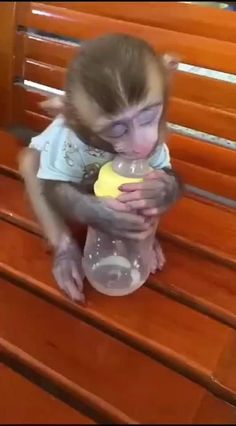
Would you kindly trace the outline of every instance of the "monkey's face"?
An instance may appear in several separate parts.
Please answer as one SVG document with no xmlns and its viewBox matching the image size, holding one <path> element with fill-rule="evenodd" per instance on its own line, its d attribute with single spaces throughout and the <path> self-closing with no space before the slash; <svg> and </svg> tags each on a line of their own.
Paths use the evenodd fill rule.
<svg viewBox="0 0 236 426">
<path fill-rule="evenodd" d="M 165 90 L 162 76 L 156 67 L 151 67 L 147 73 L 147 89 L 145 95 L 141 101 L 132 105 L 127 104 L 121 108 L 119 112 L 115 114 L 110 114 L 104 113 L 97 103 L 87 96 L 85 92 L 81 91 L 75 99 L 75 108 L 77 111 L 77 127 L 79 135 L 85 138 L 89 138 L 88 143 L 92 145 L 111 152 L 118 153 L 127 158 L 133 159 L 146 158 L 152 154 L 156 147 L 159 141 L 161 122 L 164 120 L 163 115 L 165 100 Z M 79 122 L 85 124 L 81 126 Z M 85 134 L 87 128 L 87 135 Z"/>
<path fill-rule="evenodd" d="M 100 128 L 98 132 L 99 136 L 110 144 L 113 148 L 115 152 L 119 153 L 128 158 L 136 159 L 149 157 L 148 156 L 152 153 L 156 146 L 158 141 L 158 136 L 159 122 L 162 114 L 163 108 L 162 102 L 157 102 L 153 103 L 148 103 L 145 105 L 136 105 L 132 107 L 129 107 L 120 114 L 115 117 L 113 117 L 110 123 L 100 127 L 98 121 L 96 125 Z"/>
</svg>

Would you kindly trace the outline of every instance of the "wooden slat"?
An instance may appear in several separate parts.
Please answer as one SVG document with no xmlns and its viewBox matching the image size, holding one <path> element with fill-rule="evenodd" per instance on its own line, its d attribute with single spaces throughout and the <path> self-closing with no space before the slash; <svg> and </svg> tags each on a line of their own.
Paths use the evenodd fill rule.
<svg viewBox="0 0 236 426">
<path fill-rule="evenodd" d="M 208 394 L 204 396 L 196 415 L 193 421 L 193 424 L 225 424 L 229 425 L 230 424 L 235 425 L 236 421 L 236 409 L 234 406 L 225 403 L 212 395 L 208 393 Z"/>
<path fill-rule="evenodd" d="M 157 294 L 154 299 L 152 291 L 143 288 L 128 298 L 124 298 L 119 302 L 115 299 L 106 298 L 99 296 L 90 288 L 86 288 L 87 297 L 94 309 L 98 307 L 98 301 L 102 304 L 99 310 L 99 316 L 107 315 L 106 324 L 113 318 L 113 328 L 116 322 L 115 318 L 119 319 L 119 323 L 118 328 L 126 331 L 131 328 L 130 332 L 142 345 L 151 347 L 154 352 L 161 350 L 168 358 L 173 356 L 172 362 L 176 362 L 175 355 L 180 360 L 192 367 L 199 369 L 199 373 L 204 376 L 210 368 L 208 364 L 214 365 L 213 359 L 217 356 L 217 347 L 222 345 L 227 335 L 226 330 L 223 326 L 222 335 L 218 325 L 205 317 L 197 314 L 192 311 Z M 50 257 L 43 252 L 43 248 L 41 240 L 14 227 L 5 223 L 1 223 L 1 233 L 4 244 L 4 249 L 2 250 L 0 262 L 6 264 L 19 271 L 32 275 L 42 282 L 54 285 L 52 277 L 50 279 Z M 139 322 L 135 315 L 138 314 L 139 318 L 147 315 L 146 307 L 148 306 L 149 323 L 148 332 L 139 327 Z M 214 339 L 212 355 L 203 341 L 197 343 L 195 339 Z M 189 332 L 187 324 L 191 324 L 194 334 L 191 338 L 194 343 L 191 347 L 188 345 L 189 337 L 184 334 Z M 15 243 L 22 247 L 22 257 L 13 257 Z M 131 302 L 133 307 L 132 314 L 126 315 L 125 311 Z M 40 253 L 40 258 L 33 254 L 33 250 Z M 156 306 L 158 305 L 159 316 L 156 316 Z M 41 265 L 42 260 L 44 264 L 43 272 Z M 172 276 L 172 283 L 175 277 Z"/>
<path fill-rule="evenodd" d="M 176 365 L 176 355 L 181 361 L 183 370 L 188 370 L 189 362 L 198 372 L 197 376 L 214 388 L 216 384 L 211 379 L 219 357 L 232 333 L 230 329 L 180 304 L 170 300 L 144 287 L 130 297 L 119 299 L 104 297 L 89 287 L 85 291 L 89 305 L 83 312 L 83 316 L 87 316 L 101 324 L 114 335 L 119 331 L 119 335 L 125 337 L 125 341 L 137 345 L 157 357 L 159 351 L 172 367 Z M 140 400 L 141 406 L 134 411 L 131 394 L 128 389 L 123 397 L 126 401 L 125 405 L 118 404 L 118 390 L 104 388 L 101 395 L 101 380 L 99 373 L 103 367 L 102 361 L 110 360 L 107 372 L 118 389 L 124 376 L 116 364 L 116 375 L 112 372 L 115 361 L 113 357 L 118 357 L 122 362 L 122 372 L 126 375 L 126 366 L 132 365 L 132 370 L 128 372 L 130 381 L 133 374 L 137 376 L 138 367 L 136 354 L 130 354 L 126 363 L 117 345 L 109 350 L 107 346 L 106 339 L 93 329 L 92 337 L 90 331 L 84 323 L 80 323 L 75 326 L 71 320 L 65 318 L 62 312 L 57 315 L 53 307 L 49 308 L 51 315 L 43 303 L 38 303 L 39 307 L 35 307 L 28 297 L 24 296 L 24 304 L 21 300 L 20 291 L 4 290 L 0 288 L 2 303 L 6 303 L 6 307 L 1 313 L 3 320 L 6 338 L 39 360 L 40 353 L 44 348 L 41 328 L 47 330 L 44 339 L 50 340 L 57 348 L 58 354 L 62 344 L 68 353 L 74 353 L 76 344 L 81 341 L 82 335 L 86 337 L 86 344 L 84 340 L 82 353 L 75 352 L 76 356 L 84 366 L 87 376 L 80 371 L 75 363 L 75 357 L 71 358 L 70 371 L 75 376 L 67 377 L 76 381 L 82 386 L 95 393 L 127 414 L 139 421 L 152 421 L 158 418 L 165 393 L 159 403 L 154 404 L 154 399 L 158 393 L 158 381 L 155 386 L 155 375 L 151 376 L 146 369 L 146 361 L 142 358 L 142 376 L 135 382 L 137 391 L 136 404 Z M 4 241 L 4 253 L 1 253 L 1 264 L 11 264 L 11 268 L 19 272 L 23 271 L 25 276 L 36 278 L 37 286 L 46 288 L 48 284 L 53 283 L 50 272 L 49 258 L 37 246 L 37 238 L 17 228 L 10 230 L 13 226 L 5 223 L 1 225 L 1 233 L 8 231 L 8 241 Z M 60 361 L 57 357 L 51 360 L 51 365 L 48 364 L 48 356 L 44 355 L 44 363 L 65 375 L 61 368 L 69 369 L 67 360 L 63 359 L 64 350 L 60 356 Z M 25 330 L 19 335 L 15 336 L 16 330 L 11 330 L 11 322 L 6 315 L 6 310 L 15 312 L 21 319 L 21 326 Z M 106 353 L 97 365 L 92 354 L 97 353 L 96 344 Z M 24 317 L 21 311 L 21 305 L 29 306 L 26 302 L 30 303 L 30 310 L 34 309 L 34 316 L 30 312 Z M 38 335 L 33 347 L 29 341 L 25 347 L 27 336 L 32 334 L 33 330 Z M 22 251 L 22 257 L 17 257 L 13 255 L 15 240 Z M 56 322 L 60 333 L 61 346 L 56 333 L 54 340 L 48 333 L 53 333 Z M 24 319 L 28 318 L 29 313 L 31 318 L 32 332 L 24 323 Z M 93 381 L 90 371 L 91 367 L 97 378 Z M 147 393 L 148 382 L 144 382 L 144 375 L 151 382 Z M 166 387 L 167 392 L 174 388 L 169 383 Z M 169 405 L 174 407 L 171 395 L 169 395 Z M 52 319 L 51 328 L 46 322 Z M 144 412 L 146 417 L 140 416 L 140 411 Z M 141 400 L 145 392 L 147 392 L 145 399 Z M 130 303 L 134 309 L 130 313 Z M 94 343 L 90 345 L 90 335 Z M 88 346 L 91 356 L 87 356 Z M 39 274 L 45 276 L 39 280 Z M 41 253 L 38 259 L 36 252 Z M 155 314 L 158 305 L 158 316 Z M 178 402 L 180 410 L 181 398 Z M 55 350 L 51 352 L 55 357 Z M 17 309 L 15 304 L 18 299 Z M 220 386 L 224 385 L 223 381 Z"/>
<path fill-rule="evenodd" d="M 236 299 L 235 284 L 236 274 L 235 269 L 228 268 L 223 265 L 214 262 L 209 259 L 204 259 L 200 254 L 189 252 L 188 247 L 184 248 L 167 241 L 164 241 L 164 247 L 167 257 L 167 268 L 155 277 L 152 277 L 151 282 L 161 286 L 165 289 L 169 287 L 170 291 L 186 295 L 186 299 L 192 298 L 195 304 L 197 300 L 199 305 L 203 304 L 208 307 L 211 312 L 216 312 L 227 320 L 236 325 Z M 24 220 L 25 219 L 33 226 L 35 218 L 30 209 L 22 184 L 7 177 L 1 176 L 2 188 L 2 196 L 0 199 L 0 211 L 5 212 L 7 216 L 12 218 L 15 216 Z M 202 217 L 208 216 L 206 205 L 202 205 L 203 210 Z M 224 235 L 221 234 L 221 228 L 219 225 L 218 235 L 224 242 Z M 199 265 L 200 261 L 203 265 L 202 270 L 199 272 Z M 208 238 L 204 241 L 200 240 L 201 243 L 208 244 Z M 199 228 L 202 226 L 201 221 L 201 217 L 199 217 Z M 225 222 L 228 216 L 224 216 L 224 210 L 222 213 Z M 175 278 L 175 286 L 172 280 L 172 274 Z M 179 265 L 185 265 L 184 268 L 179 268 Z M 209 229 L 209 222 L 205 227 Z"/>
<path fill-rule="evenodd" d="M 73 45 L 50 39 L 51 40 L 35 35 L 31 34 L 27 35 L 25 33 L 24 37 L 25 47 L 25 57 L 31 59 L 39 61 L 43 63 L 55 65 L 66 68 L 73 57 L 76 51 L 77 47 Z"/>
<path fill-rule="evenodd" d="M 186 89 L 185 94 L 181 95 L 181 87 L 185 83 L 177 80 L 177 85 L 178 91 L 174 90 L 174 94 L 180 94 L 181 98 L 172 97 L 169 108 L 168 117 L 169 121 L 181 125 L 225 138 L 229 139 L 236 140 L 235 128 L 236 122 L 236 110 L 231 109 L 232 105 L 231 101 L 227 106 L 227 110 L 222 109 L 222 105 L 215 107 L 211 104 L 218 104 L 219 94 L 217 95 L 216 99 L 208 99 L 208 106 L 202 99 L 202 103 L 196 103 L 184 98 L 184 96 L 188 89 Z M 65 69 L 61 67 L 46 64 L 28 59 L 25 65 L 25 79 L 32 81 L 51 87 L 63 90 L 64 89 Z M 205 82 L 202 89 L 202 93 L 206 93 L 206 85 Z M 191 91 L 189 88 L 190 94 L 189 99 L 194 99 L 191 96 Z M 225 84 L 231 85 L 227 83 L 223 83 L 223 89 Z M 201 87 L 196 87 L 196 91 Z M 214 83 L 211 87 L 210 88 L 214 87 Z"/>
<path fill-rule="evenodd" d="M 162 230 L 174 235 L 178 235 L 204 247 L 211 247 L 215 254 L 236 264 L 235 242 L 236 240 L 236 228 L 235 213 L 226 210 L 222 210 L 214 205 L 207 205 L 193 199 L 184 198 L 178 203 L 162 218 L 161 227 Z"/>
<path fill-rule="evenodd" d="M 194 302 L 208 307 L 208 310 L 219 315 L 236 326 L 236 295 L 235 284 L 236 274 L 235 269 L 228 268 L 222 264 L 203 257 L 202 255 L 195 252 L 190 251 L 188 246 L 182 247 L 177 243 L 168 241 L 164 241 L 164 248 L 167 258 L 167 267 L 160 273 L 155 276 L 150 278 L 151 282 L 171 291 L 185 295 L 187 299 L 191 298 Z M 35 219 L 29 207 L 23 187 L 22 183 L 14 181 L 7 177 L 1 176 L 2 188 L 2 196 L 0 199 L 0 211 L 5 212 L 7 216 L 13 218 L 16 216 L 33 224 Z M 200 228 L 205 225 L 205 230 L 213 231 L 209 228 L 210 222 L 203 224 L 203 219 L 208 217 L 208 208 L 203 203 L 202 208 L 202 216 L 199 216 L 199 221 L 193 223 Z M 225 237 L 222 233 L 222 227 L 218 221 L 219 225 L 218 232 L 218 236 L 221 241 L 225 241 Z M 227 222 L 227 214 L 223 211 L 219 210 L 219 215 L 221 214 L 223 218 L 223 222 Z M 209 237 L 199 241 L 206 246 L 209 242 Z M 183 219 L 182 227 L 186 226 L 188 222 L 192 223 L 189 219 L 186 224 Z M 181 216 L 175 219 L 180 222 Z M 184 268 L 180 268 L 179 265 L 184 265 Z M 198 269 L 201 262 L 202 268 Z"/>
<path fill-rule="evenodd" d="M 235 131 L 236 119 L 236 114 L 227 111 L 223 111 L 219 109 L 213 108 L 203 105 L 181 99 L 174 98 L 170 103 L 168 113 L 168 120 L 176 124 L 214 135 L 220 137 L 236 141 Z"/>
<path fill-rule="evenodd" d="M 46 129 L 46 128 L 52 121 L 50 118 L 42 114 L 38 114 L 32 111 L 26 111 L 28 110 L 24 111 L 24 117 L 23 122 L 22 124 L 31 129 L 32 129 L 37 132 L 41 132 Z"/>
<path fill-rule="evenodd" d="M 212 260 L 208 259 L 203 255 L 191 251 L 188 247 L 184 248 L 175 243 L 165 240 L 162 243 L 165 254 L 167 258 L 167 265 L 162 272 L 149 278 L 149 283 L 155 288 L 159 288 L 178 299 L 204 310 L 210 314 L 235 327 L 236 329 L 236 291 L 235 287 L 236 271 Z M 15 181 L 14 183 L 8 178 L 1 176 L 2 187 L 7 189 L 3 194 L 0 206 L 0 212 L 11 212 L 11 219 L 18 217 L 21 221 L 26 219 L 31 225 L 34 218 L 28 206 L 25 202 L 26 198 L 23 192 L 22 183 Z M 36 269 L 36 278 L 43 281 L 46 277 L 38 274 L 38 269 Z M 80 235 L 81 239 L 84 239 L 84 235 Z M 184 268 L 179 266 L 184 264 Z M 43 249 L 43 245 L 41 245 L 41 250 Z M 201 263 L 201 268 L 198 267 Z"/>
<path fill-rule="evenodd" d="M 10 363 L 17 371 L 24 371 L 27 376 L 36 376 L 36 380 L 42 380 L 43 384 L 56 391 L 63 398 L 73 403 L 77 409 L 85 411 L 90 416 L 97 420 L 98 423 L 107 424 L 138 424 L 134 420 L 110 404 L 105 401 L 64 376 L 64 375 L 49 367 L 6 339 L 1 337 L 0 340 L 0 350 L 2 358 L 6 363 Z"/>
<path fill-rule="evenodd" d="M 22 145 L 19 140 L 18 140 L 8 132 L 0 130 L 0 165 L 2 165 L 12 169 L 17 170 L 18 168 L 18 164 L 17 159 L 19 152 L 22 147 Z"/>
<path fill-rule="evenodd" d="M 205 247 L 210 247 L 216 254 L 220 254 L 231 262 L 236 263 L 236 253 L 234 243 L 236 236 L 236 231 L 235 214 L 226 210 L 219 209 L 215 206 L 204 204 L 198 201 L 185 198 L 163 217 L 160 228 L 175 235 L 182 236 L 188 240 Z M 17 148 L 13 142 L 11 150 L 12 153 L 17 152 Z M 16 195 L 10 198 L 20 198 Z M 8 198 L 6 193 L 6 200 L 8 203 Z M 192 226 L 193 222 L 196 226 Z M 221 244 L 223 240 L 225 244 Z M 2 204 L 4 201 L 4 196 L 3 199 Z"/>
<path fill-rule="evenodd" d="M 201 76 L 186 72 L 176 72 L 173 83 L 171 87 L 172 92 L 172 96 L 182 99 L 187 100 L 210 107 L 229 112 L 234 113 L 236 110 L 234 101 L 236 92 L 236 85 L 232 83 L 208 77 Z M 209 113 L 210 115 L 210 108 Z"/>
<path fill-rule="evenodd" d="M 208 106 L 225 110 L 229 112 L 235 112 L 235 107 L 236 85 L 231 83 L 226 82 L 185 72 L 177 72 L 174 79 L 174 84 L 172 84 L 172 92 L 174 97 L 188 100 Z M 51 86 L 60 87 L 62 79 L 62 68 L 66 68 L 69 62 L 75 53 L 76 47 L 58 42 L 46 40 L 32 35 L 25 38 L 25 54 L 28 59 L 26 72 L 36 73 L 37 62 L 40 62 L 39 67 L 47 67 L 49 64 L 57 66 L 50 70 L 54 75 L 55 80 Z M 41 75 L 40 68 L 35 77 L 38 79 L 43 78 L 45 81 L 45 77 Z"/>
<path fill-rule="evenodd" d="M 177 31 L 209 37 L 222 40 L 236 42 L 235 16 L 233 12 L 225 11 L 207 7 L 201 7 L 191 4 L 185 4 L 178 2 L 126 2 L 125 8 L 123 2 L 45 2 L 48 4 L 86 13 L 110 17 L 126 21 L 136 22 L 141 24 L 164 28 Z"/>
<path fill-rule="evenodd" d="M 14 65 L 14 55 L 15 23 L 15 8 L 16 2 L 3 2 L 1 6 L 1 21 L 0 44 L 0 60 L 1 64 L 0 83 L 0 107 L 1 111 L 0 122 L 0 126 L 7 126 L 11 124 L 12 120 L 12 84 Z"/>
<path fill-rule="evenodd" d="M 88 418 L 54 397 L 9 368 L 0 363 L 0 386 L 1 390 L 0 407 L 0 418 L 1 424 L 36 424 L 40 423 L 45 424 L 94 424 L 94 422 Z"/>
<path fill-rule="evenodd" d="M 53 66 L 35 61 L 31 60 L 26 60 L 25 66 L 24 79 L 28 80 L 42 84 L 50 87 L 59 89 L 64 90 L 65 69 L 57 66 Z"/>
<path fill-rule="evenodd" d="M 236 392 L 236 367 L 235 362 L 232 362 L 235 360 L 236 352 L 236 341 L 235 336 L 232 335 L 225 349 L 222 353 L 222 355 L 218 363 L 215 375 L 216 380 L 220 381 L 223 380 L 225 384 L 225 389 L 233 389 L 235 394 Z"/>
<path fill-rule="evenodd" d="M 236 44 L 229 42 L 218 41 L 203 37 L 157 28 L 96 16 L 73 11 L 41 3 L 31 3 L 31 13 L 23 15 L 18 23 L 25 26 L 48 32 L 49 28 L 51 33 L 79 39 L 90 39 L 109 32 L 122 32 L 137 35 L 151 43 L 159 52 L 174 51 L 179 54 L 183 62 L 227 72 L 234 73 L 236 68 Z"/>
<path fill-rule="evenodd" d="M 85 389 L 95 394 L 133 418 L 134 420 L 144 422 L 190 422 L 200 402 L 203 392 L 201 388 L 175 373 L 148 357 L 80 320 L 26 291 L 1 281 L 0 292 L 1 316 L 3 320 L 5 338 L 36 359 Z M 171 410 L 165 410 L 166 405 L 171 406 Z"/>
<path fill-rule="evenodd" d="M 236 90 L 235 85 L 227 82 L 184 72 L 177 72 L 172 85 L 173 95 L 179 98 L 191 100 L 194 102 L 208 105 L 217 108 L 222 108 L 231 112 L 235 111 L 235 102 Z M 27 37 L 25 35 L 25 55 L 30 60 L 41 62 L 41 63 L 55 65 L 62 68 L 66 68 L 75 53 L 77 48 L 73 45 L 69 45 L 54 41 L 38 37 L 38 36 L 31 35 Z M 59 67 L 59 70 L 54 69 L 55 74 L 62 71 Z"/>
<path fill-rule="evenodd" d="M 196 139 L 185 136 L 172 133 L 171 132 L 168 142 L 171 154 L 174 158 L 191 164 L 195 164 L 201 167 L 234 177 L 236 177 L 236 152 L 233 150 L 219 146 Z"/>
<path fill-rule="evenodd" d="M 236 200 L 236 178 L 228 175 L 213 171 L 209 170 L 206 168 L 202 167 L 173 158 L 172 159 L 172 165 L 174 169 L 178 172 L 182 179 L 185 184 L 191 185 L 204 190 L 229 199 Z"/>
</svg>

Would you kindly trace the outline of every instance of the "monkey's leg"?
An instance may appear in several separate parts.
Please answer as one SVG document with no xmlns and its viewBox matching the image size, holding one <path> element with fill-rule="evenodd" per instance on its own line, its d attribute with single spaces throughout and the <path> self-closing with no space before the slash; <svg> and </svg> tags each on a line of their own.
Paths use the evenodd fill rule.
<svg viewBox="0 0 236 426">
<path fill-rule="evenodd" d="M 150 267 L 152 275 L 153 274 L 158 270 L 161 271 L 163 268 L 166 261 L 165 257 L 160 244 L 157 238 L 157 236 L 154 241 L 152 255 L 150 262 L 151 262 Z"/>
</svg>

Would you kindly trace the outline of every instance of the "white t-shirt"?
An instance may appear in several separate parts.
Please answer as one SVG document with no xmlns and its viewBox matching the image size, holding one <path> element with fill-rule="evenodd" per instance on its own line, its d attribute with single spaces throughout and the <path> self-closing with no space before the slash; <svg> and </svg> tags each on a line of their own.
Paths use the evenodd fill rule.
<svg viewBox="0 0 236 426">
<path fill-rule="evenodd" d="M 40 164 L 37 176 L 39 179 L 65 181 L 77 183 L 88 181 L 92 178 L 97 175 L 98 171 L 102 165 L 114 158 L 114 154 L 108 153 L 96 148 L 90 147 L 81 141 L 72 130 L 69 129 L 65 124 L 63 116 L 58 116 L 40 135 L 33 137 L 29 146 L 31 148 L 37 149 L 41 152 L 40 159 Z M 158 146 L 155 153 L 150 159 L 150 166 L 157 170 L 166 167 L 171 167 L 170 157 L 168 148 L 166 144 Z"/>
</svg>

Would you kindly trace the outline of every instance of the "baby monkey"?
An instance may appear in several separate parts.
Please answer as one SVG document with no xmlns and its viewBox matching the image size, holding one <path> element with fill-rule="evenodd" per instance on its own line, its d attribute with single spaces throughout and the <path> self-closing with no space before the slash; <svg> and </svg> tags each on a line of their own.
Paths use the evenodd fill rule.
<svg viewBox="0 0 236 426">
<path fill-rule="evenodd" d="M 53 274 L 60 288 L 74 301 L 84 302 L 82 256 L 69 223 L 79 223 L 93 226 L 118 238 L 146 239 L 158 222 L 158 218 L 172 206 L 180 196 L 182 187 L 180 180 L 172 169 L 168 148 L 165 142 L 166 128 L 166 112 L 171 71 L 177 68 L 177 62 L 170 56 L 157 54 L 151 46 L 141 39 L 124 34 L 111 34 L 83 43 L 68 69 L 64 95 L 47 100 L 43 105 L 54 116 L 54 120 L 45 131 L 33 138 L 29 146 L 22 151 L 19 158 L 19 167 L 31 204 L 44 233 L 54 251 Z M 117 152 L 127 159 L 150 158 L 150 165 L 154 170 L 140 183 L 121 185 L 122 194 L 117 200 L 94 197 L 92 189 L 101 166 L 112 159 Z M 153 248 L 152 272 L 162 268 L 165 260 L 158 241 Z"/>
</svg>

